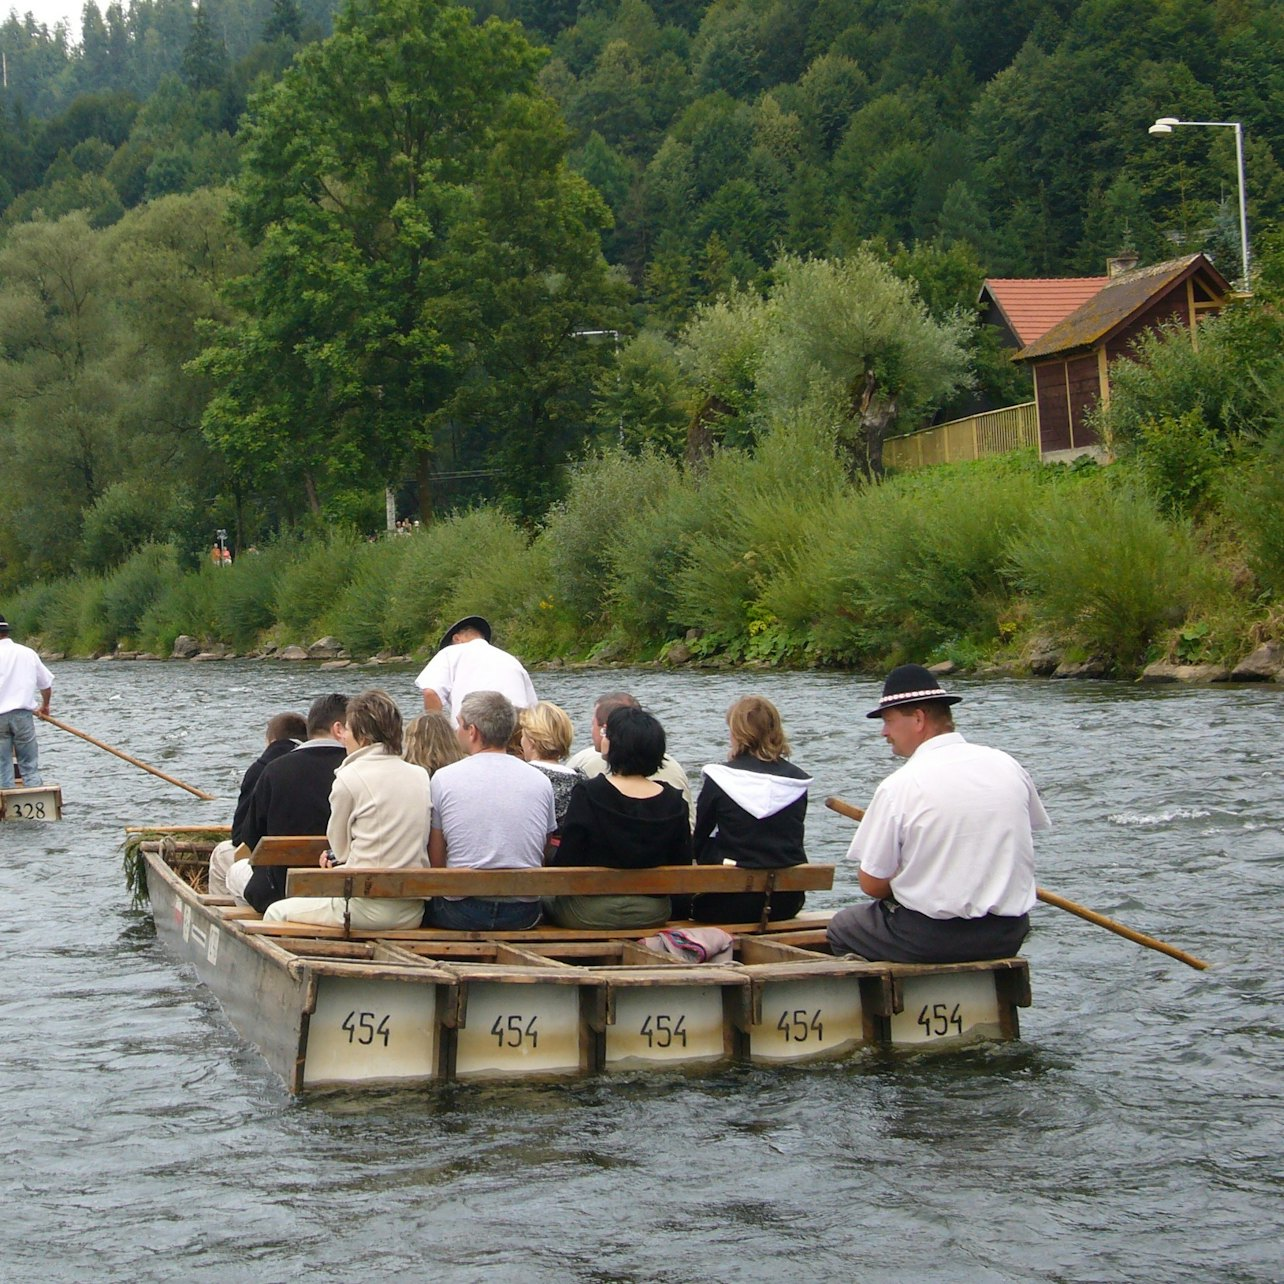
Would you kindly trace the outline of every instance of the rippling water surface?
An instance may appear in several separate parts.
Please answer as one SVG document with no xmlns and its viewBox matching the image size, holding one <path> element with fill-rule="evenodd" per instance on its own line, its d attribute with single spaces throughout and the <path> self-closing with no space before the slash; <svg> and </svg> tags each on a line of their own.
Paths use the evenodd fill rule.
<svg viewBox="0 0 1284 1284">
<path fill-rule="evenodd" d="M 963 733 L 1016 754 L 1034 774 L 1056 828 L 1038 839 L 1039 882 L 1214 962 L 1203 974 L 1042 905 L 1028 947 L 1034 993 L 1020 1042 L 942 1056 L 870 1057 L 841 1065 L 509 1086 L 487 1085 L 294 1101 L 232 1030 L 209 995 L 158 947 L 148 917 L 129 908 L 119 869 L 124 826 L 139 823 L 225 823 L 267 716 L 329 690 L 385 685 L 410 715 L 418 705 L 412 670 L 343 671 L 232 662 L 206 665 L 91 663 L 57 665 L 55 712 L 66 721 L 214 794 L 204 803 L 54 728 L 41 729 L 46 774 L 65 789 L 62 824 L 0 823 L 0 1266 L 5 1280 L 211 1280 L 680 1281 L 853 1279 L 934 1281 L 1273 1280 L 1284 1278 L 1281 1095 L 1284 1085 L 1281 689 L 1144 690 L 1125 685 L 959 681 Z M 643 673 L 536 674 L 539 693 L 568 707 L 583 738 L 594 694 L 627 684 L 664 720 L 673 752 L 691 769 L 724 755 L 723 710 L 736 694 L 761 690 L 781 706 L 798 763 L 817 778 L 807 836 L 813 860 L 840 860 L 851 828 L 818 804 L 827 793 L 863 803 L 893 763 L 864 711 L 878 696 L 877 682 L 843 675 Z M 811 897 L 813 908 L 837 907 L 856 896 L 854 871 L 841 869 L 834 892 Z"/>
</svg>

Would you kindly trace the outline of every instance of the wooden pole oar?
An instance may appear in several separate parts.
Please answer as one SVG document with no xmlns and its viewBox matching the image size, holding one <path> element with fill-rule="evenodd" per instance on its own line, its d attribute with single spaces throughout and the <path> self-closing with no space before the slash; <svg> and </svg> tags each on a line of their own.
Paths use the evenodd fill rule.
<svg viewBox="0 0 1284 1284">
<path fill-rule="evenodd" d="M 187 791 L 204 800 L 213 800 L 215 796 L 188 784 L 153 767 L 130 755 L 48 714 L 42 714 L 41 719 L 98 747 L 122 759 L 127 762 Z"/>
<path fill-rule="evenodd" d="M 1197 970 L 1205 970 L 1210 964 L 1158 939 L 1139 932 L 1117 921 L 1052 892 L 1036 887 L 1036 895 L 1038 900 L 1065 911 L 1132 941 L 1176 959 Z M 864 818 L 864 809 L 836 797 L 830 797 L 825 800 L 826 807 L 856 822 Z"/>
</svg>

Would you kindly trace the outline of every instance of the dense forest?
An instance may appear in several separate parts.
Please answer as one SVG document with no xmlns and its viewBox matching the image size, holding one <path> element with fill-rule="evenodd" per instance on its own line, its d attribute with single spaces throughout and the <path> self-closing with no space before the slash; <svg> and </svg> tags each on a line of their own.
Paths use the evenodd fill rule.
<svg viewBox="0 0 1284 1284">
<path fill-rule="evenodd" d="M 239 551 L 286 536 L 380 530 L 389 493 L 399 514 L 431 522 L 485 503 L 530 535 L 564 518 L 575 470 L 606 452 L 704 470 L 719 452 L 749 461 L 783 424 L 822 424 L 848 478 L 879 472 L 876 438 L 969 408 L 1025 399 L 1029 380 L 974 317 L 984 276 L 1100 274 L 1107 255 L 1132 248 L 1148 263 L 1201 249 L 1236 277 L 1240 253 L 1233 131 L 1190 128 L 1156 139 L 1146 129 L 1159 116 L 1244 123 L 1249 226 L 1265 263 L 1284 209 L 1284 8 L 1268 0 L 581 0 L 485 0 L 458 9 L 434 0 L 136 0 L 103 8 L 88 0 L 78 33 L 12 14 L 0 29 L 5 72 L 0 112 L 0 588 L 12 591 L 73 573 L 105 575 L 148 546 L 193 567 L 222 527 Z"/>
</svg>

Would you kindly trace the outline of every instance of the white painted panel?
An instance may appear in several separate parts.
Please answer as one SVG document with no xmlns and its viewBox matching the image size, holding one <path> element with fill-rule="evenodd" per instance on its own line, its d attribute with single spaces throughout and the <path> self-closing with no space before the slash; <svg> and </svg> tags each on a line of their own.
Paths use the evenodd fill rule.
<svg viewBox="0 0 1284 1284">
<path fill-rule="evenodd" d="M 578 1074 L 581 1064 L 580 1043 L 579 989 L 573 985 L 495 983 L 468 981 L 466 1025 L 458 1030 L 456 1073 L 458 1077 L 484 1076 L 515 1077 L 539 1074 Z"/>
<path fill-rule="evenodd" d="M 436 1070 L 438 1034 L 435 985 L 390 980 L 323 976 L 319 978 L 316 1008 L 309 1021 L 304 1079 L 306 1086 L 431 1078 Z"/>
<path fill-rule="evenodd" d="M 615 989 L 615 1021 L 605 1029 L 605 1058 L 608 1068 L 627 1068 L 648 1064 L 678 1064 L 714 1061 L 725 1056 L 723 1006 L 720 986 L 640 986 Z"/>
<path fill-rule="evenodd" d="M 0 790 L 2 819 L 14 821 L 19 820 L 53 821 L 61 819 L 61 794 L 60 785 L 17 788 Z"/>
<path fill-rule="evenodd" d="M 750 1057 L 754 1061 L 777 1062 L 807 1059 L 822 1055 L 835 1055 L 859 1046 L 864 1040 L 863 1011 L 858 977 L 818 977 L 766 982 L 762 988 L 761 1021 L 750 1028 Z"/>
<path fill-rule="evenodd" d="M 902 978 L 903 1011 L 891 1017 L 891 1038 L 894 1045 L 937 1045 L 999 1037 L 1001 1032 L 994 971 L 937 974 Z"/>
</svg>

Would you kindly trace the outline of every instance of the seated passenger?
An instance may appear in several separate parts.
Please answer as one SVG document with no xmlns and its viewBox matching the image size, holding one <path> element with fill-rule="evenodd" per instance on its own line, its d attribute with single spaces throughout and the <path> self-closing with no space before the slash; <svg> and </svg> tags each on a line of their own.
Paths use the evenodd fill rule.
<svg viewBox="0 0 1284 1284">
<path fill-rule="evenodd" d="M 705 765 L 693 837 L 697 864 L 730 864 L 753 869 L 778 869 L 805 863 L 804 825 L 810 779 L 787 759 L 790 749 L 776 706 L 762 696 L 747 696 L 733 703 L 727 714 L 731 755 L 727 763 Z M 760 920 L 764 897 L 756 893 L 704 893 L 693 897 L 691 916 L 700 922 L 747 923 Z M 805 904 L 803 892 L 780 892 L 771 896 L 771 919 L 793 918 Z"/>
<path fill-rule="evenodd" d="M 307 714 L 307 741 L 265 766 L 251 796 L 242 834 L 243 844 L 252 851 L 264 836 L 311 836 L 325 834 L 330 816 L 330 793 L 335 772 L 347 753 L 340 738 L 347 711 L 348 697 L 335 693 L 315 699 Z M 252 867 L 247 859 L 234 862 L 227 874 L 228 889 L 261 913 L 285 895 L 287 869 L 278 866 Z"/>
<path fill-rule="evenodd" d="M 586 774 L 566 764 L 573 736 L 573 727 L 569 716 L 557 705 L 547 701 L 540 701 L 533 707 L 521 710 L 519 715 L 520 743 L 523 759 L 548 776 L 554 791 L 556 820 L 559 830 L 564 820 L 572 789 L 576 783 L 587 779 Z"/>
<path fill-rule="evenodd" d="M 265 736 L 266 748 L 244 773 L 231 826 L 231 840 L 218 843 L 211 853 L 208 877 L 208 891 L 210 895 L 227 897 L 232 894 L 226 881 L 237 848 L 244 839 L 244 832 L 252 794 L 265 767 L 277 758 L 291 751 L 307 737 L 306 721 L 301 714 L 285 711 L 274 716 L 267 725 Z M 244 897 L 236 897 L 241 903 L 245 904 Z"/>
<path fill-rule="evenodd" d="M 396 705 L 384 691 L 372 690 L 355 697 L 349 704 L 341 735 L 348 754 L 335 773 L 330 798 L 331 815 L 326 831 L 331 850 L 321 856 L 321 867 L 404 869 L 426 868 L 431 805 L 428 772 L 402 759 L 402 717 Z M 274 902 L 263 915 L 266 922 L 294 921 L 319 925 L 344 925 L 346 909 L 352 927 L 370 930 L 418 927 L 423 911 L 423 898 L 381 898 L 293 897 Z"/>
<path fill-rule="evenodd" d="M 637 708 L 625 706 L 611 711 L 600 739 L 609 774 L 592 777 L 574 787 L 558 846 L 549 863 L 559 866 L 600 866 L 635 869 L 691 863 L 690 831 L 686 801 L 674 786 L 650 779 L 665 755 L 665 734 L 655 717 Z M 545 900 L 545 914 L 561 927 L 586 929 L 647 928 L 667 922 L 671 908 L 668 896 L 608 895 L 600 896 L 561 896 Z"/>
<path fill-rule="evenodd" d="M 492 870 L 538 868 L 556 826 L 552 785 L 545 775 L 506 751 L 518 720 L 515 708 L 505 696 L 495 691 L 476 691 L 466 696 L 460 706 L 458 738 L 467 756 L 436 771 L 431 780 L 433 811 L 428 853 L 433 866 Z M 437 897 L 427 902 L 424 925 L 459 930 L 518 930 L 536 926 L 541 915 L 538 897 Z"/>
<path fill-rule="evenodd" d="M 403 757 L 408 761 L 424 768 L 432 776 L 440 768 L 462 759 L 465 755 L 457 737 L 455 724 L 448 714 L 439 711 L 419 715 L 410 721 L 405 728 Z"/>
</svg>

